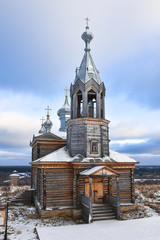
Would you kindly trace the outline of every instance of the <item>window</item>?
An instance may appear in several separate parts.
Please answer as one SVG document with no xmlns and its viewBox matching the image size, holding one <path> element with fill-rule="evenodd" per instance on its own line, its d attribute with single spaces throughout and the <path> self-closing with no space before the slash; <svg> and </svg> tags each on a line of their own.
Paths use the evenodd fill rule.
<svg viewBox="0 0 160 240">
<path fill-rule="evenodd" d="M 96 93 L 92 88 L 88 93 L 88 106 L 87 104 L 88 108 L 88 112 L 87 116 L 92 118 L 96 118 Z"/>
<path fill-rule="evenodd" d="M 98 142 L 96 141 L 91 141 L 91 153 L 95 153 L 98 154 Z"/>
<path fill-rule="evenodd" d="M 83 116 L 83 105 L 82 92 L 80 89 L 77 93 L 77 118 L 79 118 Z"/>
</svg>

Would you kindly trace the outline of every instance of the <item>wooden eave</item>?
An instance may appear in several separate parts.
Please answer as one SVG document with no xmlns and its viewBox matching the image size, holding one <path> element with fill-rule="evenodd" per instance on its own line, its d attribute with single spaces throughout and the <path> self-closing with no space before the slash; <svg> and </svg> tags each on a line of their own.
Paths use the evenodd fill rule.
<svg viewBox="0 0 160 240">
<path fill-rule="evenodd" d="M 67 122 L 67 126 L 69 122 L 71 125 L 71 123 L 76 121 L 78 125 L 79 122 L 83 123 L 81 122 L 84 122 L 85 124 L 86 120 L 88 122 L 93 122 L 100 123 L 98 122 L 103 123 L 107 124 L 105 123 L 109 124 L 110 122 L 110 121 L 106 119 L 96 118 L 89 118 L 85 117 L 87 118 L 83 118 L 69 119 Z"/>
<path fill-rule="evenodd" d="M 39 168 L 37 167 L 46 168 L 73 168 L 72 164 L 69 162 L 40 162 L 38 163 L 39 162 L 32 164 L 31 162 L 33 168 L 34 167 Z"/>
<path fill-rule="evenodd" d="M 103 175 L 99 174 L 101 175 L 87 175 L 89 176 L 85 175 L 87 176 L 82 175 L 80 176 L 87 177 L 93 177 L 91 178 L 100 177 L 118 177 L 121 175 L 119 174 L 109 174 L 105 175 L 101 174 Z"/>
<path fill-rule="evenodd" d="M 85 167 L 86 168 L 91 166 L 92 164 L 93 168 L 95 166 L 101 165 L 102 167 L 102 165 L 111 167 L 112 168 L 135 168 L 135 164 L 136 164 L 138 163 L 134 163 L 128 162 L 130 163 L 118 162 L 100 162 L 96 163 L 84 162 L 70 162 L 73 164 L 73 168 L 81 168 Z"/>
<path fill-rule="evenodd" d="M 50 166 L 54 167 L 56 165 L 65 165 L 63 164 L 70 166 L 72 166 L 73 169 L 83 169 L 81 168 L 85 169 L 86 167 L 86 169 L 91 167 L 92 165 L 92 167 L 99 166 L 109 167 L 113 169 L 114 171 L 114 168 L 120 168 L 118 169 L 123 168 L 133 168 L 131 169 L 135 168 L 135 164 L 137 163 L 114 163 L 116 162 L 94 163 L 78 162 L 79 163 L 75 162 L 69 162 L 61 161 L 61 162 L 59 161 L 55 162 L 57 161 L 47 162 L 48 161 L 42 162 L 37 162 L 39 161 L 35 162 L 34 161 L 29 163 L 34 167 L 43 166 L 45 167 L 46 166 L 52 167 Z"/>
</svg>

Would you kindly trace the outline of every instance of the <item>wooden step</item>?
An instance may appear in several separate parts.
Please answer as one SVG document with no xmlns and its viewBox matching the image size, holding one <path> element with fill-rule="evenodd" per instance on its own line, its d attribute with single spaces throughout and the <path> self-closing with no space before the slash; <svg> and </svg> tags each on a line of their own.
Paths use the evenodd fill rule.
<svg viewBox="0 0 160 240">
<path fill-rule="evenodd" d="M 111 206 L 107 203 L 94 203 L 93 202 L 92 207 L 96 207 L 107 206 Z"/>
<path fill-rule="evenodd" d="M 93 217 L 93 221 L 109 220 L 116 219 L 116 216 L 112 209 L 110 205 L 108 204 L 100 203 L 102 204 L 94 204 L 92 205 Z"/>
<path fill-rule="evenodd" d="M 93 214 L 93 218 L 97 216 L 98 217 L 99 217 L 103 216 L 101 217 L 106 216 L 114 216 L 116 215 L 112 212 L 107 214 L 105 213 L 101 213 Z"/>
<path fill-rule="evenodd" d="M 97 221 L 108 220 L 112 220 L 117 218 L 114 216 L 106 216 L 104 217 L 97 217 L 93 218 L 93 221 Z"/>
<path fill-rule="evenodd" d="M 99 208 L 93 209 L 92 207 L 92 211 L 95 212 L 100 212 L 98 211 L 102 212 L 107 211 L 105 212 L 109 211 L 113 211 L 111 207 L 107 207 L 109 208 Z"/>
<path fill-rule="evenodd" d="M 112 208 L 108 206 L 106 207 L 92 207 L 93 211 L 102 210 L 112 210 Z"/>
</svg>

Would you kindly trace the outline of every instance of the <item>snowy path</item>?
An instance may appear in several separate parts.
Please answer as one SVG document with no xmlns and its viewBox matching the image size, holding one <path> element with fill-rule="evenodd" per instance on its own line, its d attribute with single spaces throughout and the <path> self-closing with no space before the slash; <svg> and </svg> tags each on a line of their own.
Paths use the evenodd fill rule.
<svg viewBox="0 0 160 240">
<path fill-rule="evenodd" d="M 133 220 L 121 221 L 113 220 L 96 222 L 91 224 L 74 225 L 70 226 L 56 227 L 37 227 L 38 236 L 40 240 L 69 240 L 73 239 L 80 240 L 98 240 L 96 239 L 105 240 L 115 240 L 119 239 L 128 240 L 155 240 L 159 239 L 160 235 L 160 217 L 152 217 L 146 218 Z"/>
</svg>

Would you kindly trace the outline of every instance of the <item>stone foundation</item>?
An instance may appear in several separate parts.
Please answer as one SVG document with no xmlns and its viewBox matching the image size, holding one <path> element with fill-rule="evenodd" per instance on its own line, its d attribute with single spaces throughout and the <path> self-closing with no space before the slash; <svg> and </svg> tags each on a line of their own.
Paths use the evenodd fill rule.
<svg viewBox="0 0 160 240">
<path fill-rule="evenodd" d="M 35 206 L 38 211 L 39 214 L 41 218 L 46 218 L 57 217 L 61 217 L 65 219 L 71 220 L 71 219 L 75 220 L 83 218 L 82 217 L 82 210 L 80 209 L 75 209 L 71 207 L 69 208 L 70 207 L 63 208 L 63 207 L 52 209 L 47 209 L 45 210 L 40 208 L 40 206 L 36 200 L 35 202 Z"/>
</svg>

